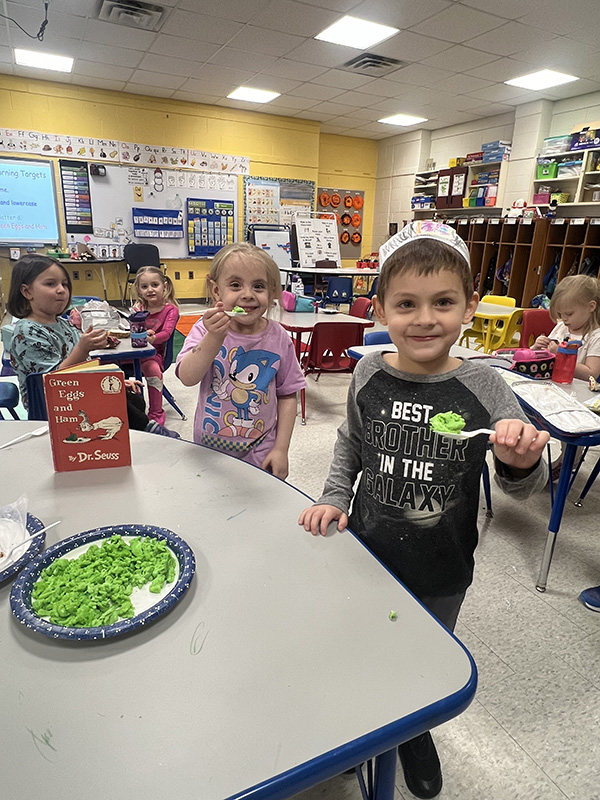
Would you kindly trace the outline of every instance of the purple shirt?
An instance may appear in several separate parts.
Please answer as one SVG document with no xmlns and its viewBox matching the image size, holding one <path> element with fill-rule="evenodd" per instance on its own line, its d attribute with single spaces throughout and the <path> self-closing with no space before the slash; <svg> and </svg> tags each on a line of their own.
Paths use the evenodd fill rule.
<svg viewBox="0 0 600 800">
<path fill-rule="evenodd" d="M 194 441 L 245 460 L 259 467 L 275 444 L 277 431 L 277 397 L 293 394 L 305 386 L 305 380 L 297 360 L 291 338 L 278 323 L 268 320 L 267 328 L 256 334 L 228 333 L 212 366 L 200 382 L 198 402 L 194 422 Z M 200 319 L 192 328 L 177 359 L 177 363 L 204 338 L 207 332 Z"/>
</svg>

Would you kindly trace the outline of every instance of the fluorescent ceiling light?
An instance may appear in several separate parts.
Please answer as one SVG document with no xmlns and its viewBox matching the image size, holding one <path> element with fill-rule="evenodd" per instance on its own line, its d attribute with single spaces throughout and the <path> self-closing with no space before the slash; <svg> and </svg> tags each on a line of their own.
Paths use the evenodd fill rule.
<svg viewBox="0 0 600 800">
<path fill-rule="evenodd" d="M 574 76 L 558 72 L 551 70 L 545 69 L 540 71 L 525 75 L 511 80 L 505 81 L 506 84 L 523 88 L 530 90 L 541 90 L 579 80 L 579 78 Z"/>
<path fill-rule="evenodd" d="M 276 92 L 246 87 L 239 87 L 227 96 L 229 99 L 233 99 L 259 103 L 268 103 L 280 95 L 280 93 Z"/>
<path fill-rule="evenodd" d="M 377 122 L 388 124 L 402 126 L 408 126 L 428 121 L 428 119 L 419 117 L 402 114 L 398 114 L 380 119 Z"/>
<path fill-rule="evenodd" d="M 315 39 L 360 49 L 366 49 L 398 33 L 399 29 L 350 16 L 346 16 L 327 28 L 316 36 Z"/>
<path fill-rule="evenodd" d="M 18 65 L 63 72 L 71 72 L 74 59 L 70 57 L 60 56 L 47 53 L 38 52 L 15 48 L 14 52 L 15 56 L 15 60 Z"/>
</svg>

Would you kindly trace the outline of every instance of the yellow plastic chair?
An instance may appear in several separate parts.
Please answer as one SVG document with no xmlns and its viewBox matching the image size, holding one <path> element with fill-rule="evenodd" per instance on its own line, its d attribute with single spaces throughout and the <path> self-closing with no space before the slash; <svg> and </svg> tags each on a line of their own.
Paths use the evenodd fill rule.
<svg viewBox="0 0 600 800">
<path fill-rule="evenodd" d="M 484 348 L 489 321 L 479 317 L 474 317 L 471 326 L 462 333 L 460 341 L 461 346 L 466 338 L 466 346 L 470 348 L 469 338 L 477 342 L 474 350 L 480 350 Z M 486 303 L 511 307 L 516 307 L 516 299 L 508 296 L 486 295 L 480 299 L 482 303 Z M 493 323 L 499 334 L 500 330 L 504 327 L 504 321 L 500 320 Z M 496 338 L 497 334 L 495 330 L 491 336 Z M 498 350 L 498 347 L 493 348 Z"/>
<path fill-rule="evenodd" d="M 523 318 L 523 314 L 522 310 L 515 310 L 507 321 L 497 320 L 491 323 L 494 325 L 489 342 L 488 352 L 493 352 L 502 348 L 509 348 L 513 345 L 513 341 L 516 337 L 520 337 L 520 331 Z"/>
</svg>

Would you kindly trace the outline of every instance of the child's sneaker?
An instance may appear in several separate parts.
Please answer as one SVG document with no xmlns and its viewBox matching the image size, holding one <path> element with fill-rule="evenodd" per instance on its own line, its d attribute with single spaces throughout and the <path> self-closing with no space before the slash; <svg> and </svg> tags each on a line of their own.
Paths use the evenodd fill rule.
<svg viewBox="0 0 600 800">
<path fill-rule="evenodd" d="M 596 612 L 600 612 L 600 586 L 596 586 L 587 589 L 581 592 L 579 598 L 584 605 L 589 609 Z"/>
<path fill-rule="evenodd" d="M 170 430 L 165 427 L 154 421 L 150 421 L 146 427 L 145 432 L 147 432 L 178 439 L 182 438 L 178 432 Z"/>
</svg>

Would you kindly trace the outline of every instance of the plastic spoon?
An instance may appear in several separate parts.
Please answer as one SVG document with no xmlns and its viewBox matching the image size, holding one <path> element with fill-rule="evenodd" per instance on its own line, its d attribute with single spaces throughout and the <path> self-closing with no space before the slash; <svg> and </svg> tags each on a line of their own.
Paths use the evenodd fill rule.
<svg viewBox="0 0 600 800">
<path fill-rule="evenodd" d="M 439 431 L 433 431 L 438 434 L 449 438 L 458 439 L 468 439 L 476 436 L 481 434 L 485 434 L 489 435 L 495 433 L 495 431 L 491 429 L 486 428 L 482 428 L 471 431 L 462 431 L 458 433 L 445 432 Z"/>
<path fill-rule="evenodd" d="M 14 545 L 7 553 L 0 557 L 0 561 L 4 566 L 9 560 L 14 551 L 21 547 L 24 544 L 57 525 L 62 521 L 59 520 L 41 529 L 35 533 L 28 537 L 24 539 L 20 542 Z"/>
<path fill-rule="evenodd" d="M 48 432 L 48 426 L 47 424 L 43 426 L 32 431 L 26 433 L 0 446 L 0 450 L 19 442 L 27 439 L 31 437 L 40 436 Z"/>
</svg>

